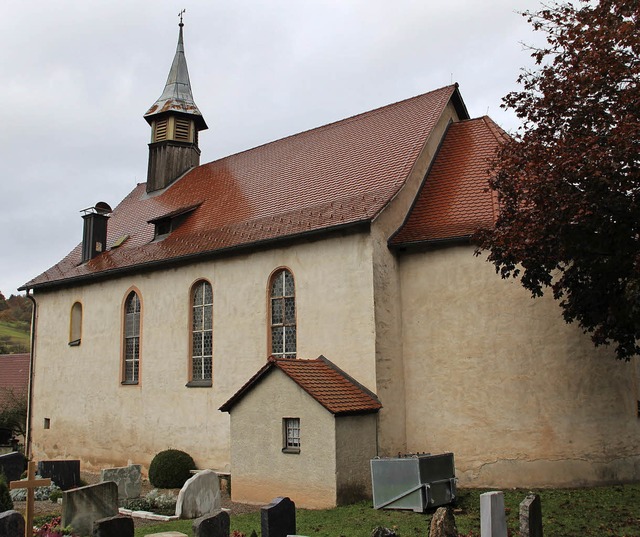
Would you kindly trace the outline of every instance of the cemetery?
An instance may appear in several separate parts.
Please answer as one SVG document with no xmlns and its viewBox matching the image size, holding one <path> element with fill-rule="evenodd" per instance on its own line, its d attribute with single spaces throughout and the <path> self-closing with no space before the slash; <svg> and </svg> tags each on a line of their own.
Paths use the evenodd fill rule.
<svg viewBox="0 0 640 537">
<path fill-rule="evenodd" d="M 423 455 L 414 458 L 417 465 L 427 466 L 435 464 L 442 482 L 450 483 L 448 500 L 435 493 L 436 500 L 421 505 L 415 501 L 416 486 L 395 496 L 409 498 L 409 503 L 381 500 L 375 480 L 384 479 L 385 471 L 372 459 L 374 499 L 330 509 L 318 510 L 296 508 L 295 497 L 278 497 L 264 505 L 248 505 L 231 502 L 229 494 L 229 475 L 219 476 L 212 470 L 191 470 L 180 488 L 156 489 L 143 477 L 140 465 L 103 469 L 100 475 L 83 474 L 78 460 L 27 461 L 20 453 L 0 456 L 0 473 L 10 476 L 8 486 L 15 504 L 8 509 L 2 505 L 2 485 L 0 485 L 0 537 L 73 535 L 77 536 L 124 537 L 154 536 L 243 537 L 330 536 L 361 537 L 506 537 L 510 536 L 535 537 L 608 535 L 623 537 L 640 535 L 640 485 L 634 484 L 586 489 L 561 489 L 488 491 L 476 489 L 457 489 L 448 476 L 453 457 L 435 457 L 433 461 Z M 395 471 L 388 475 L 391 482 L 399 466 L 410 467 L 411 460 L 390 459 Z M 425 495 L 436 481 L 423 475 Z M 38 528 L 29 533 L 24 530 L 28 527 Z M 383 489 L 384 494 L 390 495 L 388 487 Z"/>
</svg>

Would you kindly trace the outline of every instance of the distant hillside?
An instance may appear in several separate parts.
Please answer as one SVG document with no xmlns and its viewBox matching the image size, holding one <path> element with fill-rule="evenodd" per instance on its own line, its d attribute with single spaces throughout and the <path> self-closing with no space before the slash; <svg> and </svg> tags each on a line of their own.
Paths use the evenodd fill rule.
<svg viewBox="0 0 640 537">
<path fill-rule="evenodd" d="M 32 306 L 30 300 L 23 296 L 17 295 L 11 295 L 7 300 L 0 291 L 0 354 L 9 354 L 29 352 L 30 348 L 30 334 L 31 312 Z"/>
</svg>

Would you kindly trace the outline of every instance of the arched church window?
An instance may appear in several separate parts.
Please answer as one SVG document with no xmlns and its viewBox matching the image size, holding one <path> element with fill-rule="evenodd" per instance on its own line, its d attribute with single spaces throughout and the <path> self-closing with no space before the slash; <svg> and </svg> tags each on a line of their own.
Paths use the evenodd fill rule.
<svg viewBox="0 0 640 537">
<path fill-rule="evenodd" d="M 211 386 L 212 381 L 213 307 L 212 285 L 208 282 L 203 280 L 196 283 L 192 288 L 191 298 L 192 308 L 192 327 L 190 373 L 190 380 L 188 386 Z"/>
<path fill-rule="evenodd" d="M 124 361 L 123 384 L 138 384 L 139 380 L 140 354 L 140 333 L 141 305 L 139 297 L 135 291 L 131 291 L 127 297 L 124 309 L 124 335 L 123 348 Z"/>
<path fill-rule="evenodd" d="M 275 357 L 296 358 L 296 314 L 294 277 L 288 269 L 281 269 L 274 273 L 271 279 L 270 288 L 270 354 Z"/>
<path fill-rule="evenodd" d="M 71 309 L 70 321 L 70 325 L 69 346 L 79 346 L 81 341 L 82 331 L 82 304 L 79 302 L 75 302 Z"/>
</svg>

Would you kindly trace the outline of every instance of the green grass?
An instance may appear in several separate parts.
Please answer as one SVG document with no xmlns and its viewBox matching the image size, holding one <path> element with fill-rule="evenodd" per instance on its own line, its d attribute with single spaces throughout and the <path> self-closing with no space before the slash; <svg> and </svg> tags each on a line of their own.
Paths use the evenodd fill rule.
<svg viewBox="0 0 640 537">
<path fill-rule="evenodd" d="M 0 321 L 0 347 L 6 347 L 5 351 L 10 352 L 28 352 L 30 345 L 30 335 L 28 323 Z"/>
<path fill-rule="evenodd" d="M 545 537 L 640 537 L 640 484 L 578 489 L 549 489 L 532 491 L 541 496 Z M 400 537 L 427 537 L 432 511 L 425 514 L 391 510 L 374 510 L 369 502 L 327 510 L 297 510 L 297 533 L 311 537 L 368 537 L 376 526 L 395 528 Z M 478 537 L 480 532 L 479 496 L 485 490 L 461 489 L 456 504 L 456 520 L 460 535 Z M 519 528 L 519 505 L 529 492 L 525 490 L 507 490 L 505 494 L 505 506 L 507 513 L 507 522 L 511 535 L 517 535 Z M 249 536 L 253 529 L 260 536 L 260 512 L 231 516 L 231 530 L 237 530 Z M 162 531 L 179 531 L 191 536 L 192 521 L 185 520 L 138 528 L 135 533 L 136 537 Z"/>
</svg>

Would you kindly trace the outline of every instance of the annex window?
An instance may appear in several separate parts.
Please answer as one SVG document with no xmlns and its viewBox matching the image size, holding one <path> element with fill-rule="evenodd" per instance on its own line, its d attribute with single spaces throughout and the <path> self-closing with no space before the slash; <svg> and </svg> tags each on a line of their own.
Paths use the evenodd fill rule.
<svg viewBox="0 0 640 537">
<path fill-rule="evenodd" d="M 282 451 L 286 453 L 299 453 L 301 447 L 300 424 L 300 418 L 283 418 L 283 447 Z"/>
<path fill-rule="evenodd" d="M 191 357 L 191 370 L 189 386 L 211 386 L 212 378 L 212 348 L 213 310 L 212 285 L 206 281 L 200 281 L 193 286 L 192 293 L 192 334 Z"/>
<path fill-rule="evenodd" d="M 79 302 L 75 302 L 71 309 L 70 321 L 70 325 L 69 346 L 79 346 L 81 341 L 82 331 L 82 304 Z"/>
<path fill-rule="evenodd" d="M 124 349 L 124 365 L 123 384 L 137 384 L 139 380 L 140 342 L 140 317 L 141 307 L 138 295 L 134 290 L 128 296 L 125 302 L 124 335 L 124 339 L 123 343 Z"/>
<path fill-rule="evenodd" d="M 275 273 L 271 281 L 270 292 L 270 337 L 271 355 L 278 357 L 296 358 L 296 323 L 295 290 L 293 275 L 288 270 L 284 269 Z"/>
</svg>

